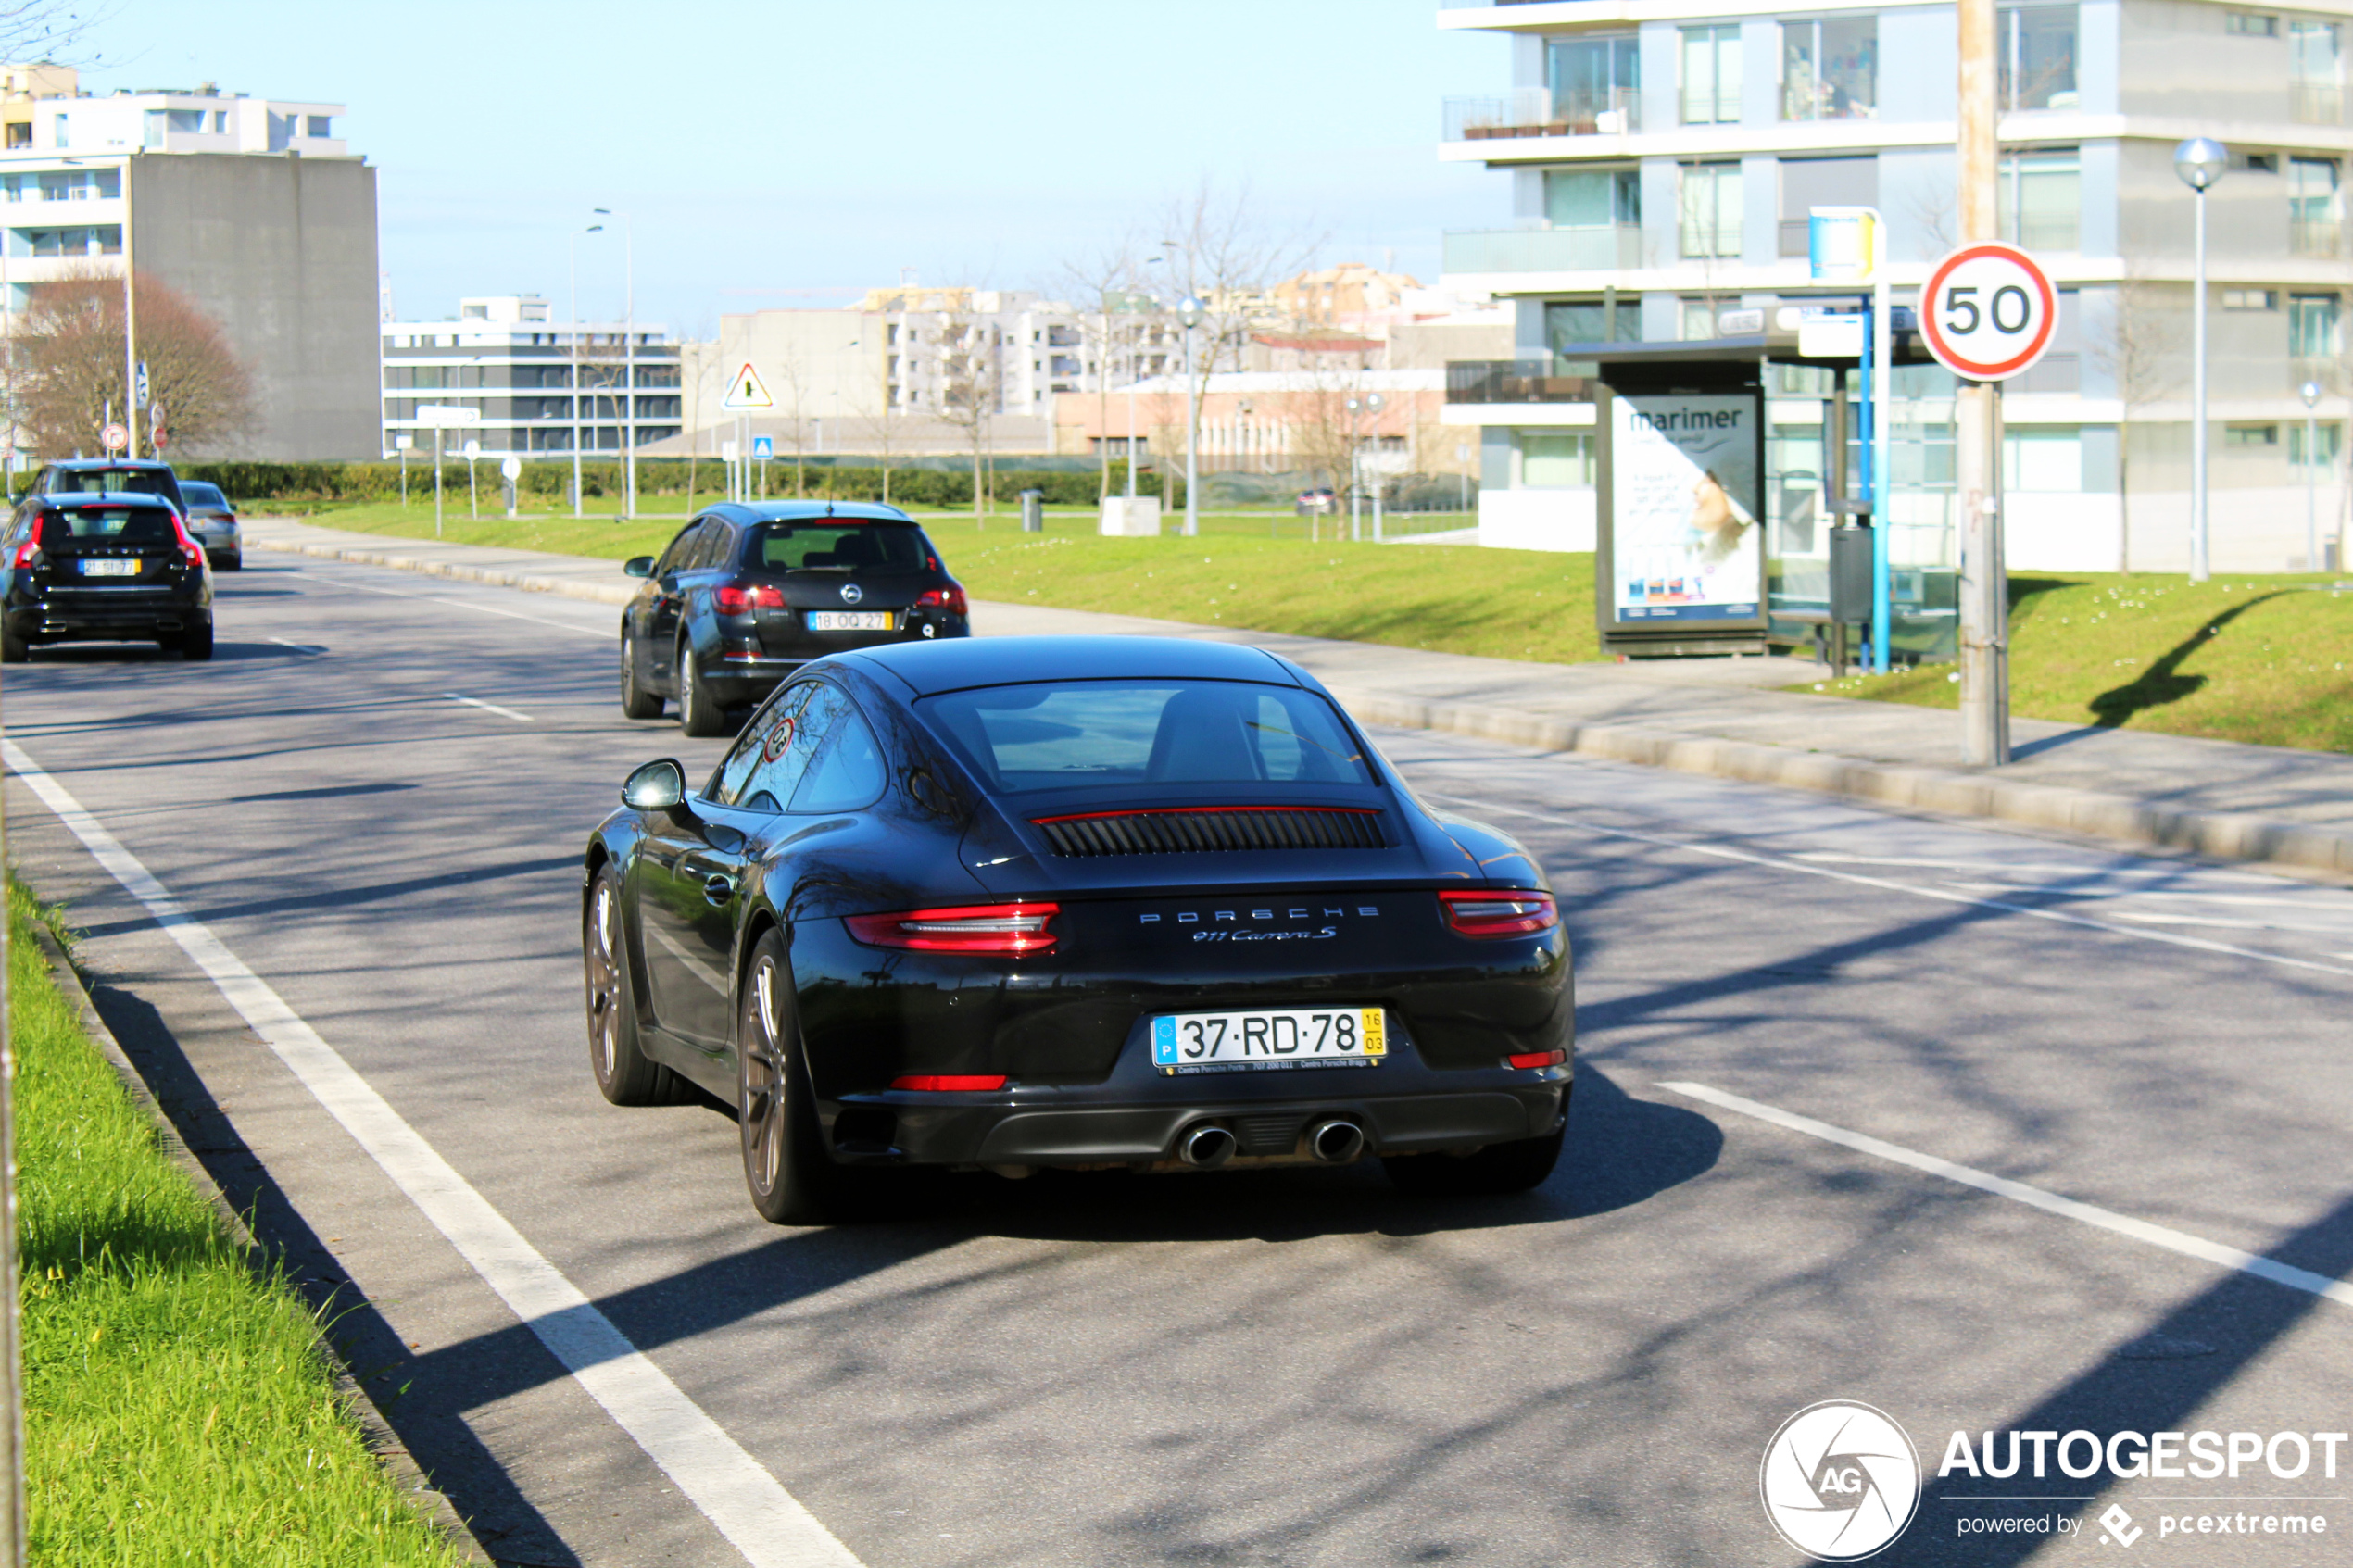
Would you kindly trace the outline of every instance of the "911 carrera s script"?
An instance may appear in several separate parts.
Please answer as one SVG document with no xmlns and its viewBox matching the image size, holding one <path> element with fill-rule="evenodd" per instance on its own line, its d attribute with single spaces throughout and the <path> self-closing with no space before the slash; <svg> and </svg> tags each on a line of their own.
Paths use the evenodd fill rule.
<svg viewBox="0 0 2353 1568">
<path fill-rule="evenodd" d="M 1380 1065 L 1386 1054 L 1384 1014 L 1379 1007 L 1224 1012 L 1156 1016 L 1151 1021 L 1153 1063 L 1164 1075 L 1318 1067 L 1372 1067 Z"/>
</svg>

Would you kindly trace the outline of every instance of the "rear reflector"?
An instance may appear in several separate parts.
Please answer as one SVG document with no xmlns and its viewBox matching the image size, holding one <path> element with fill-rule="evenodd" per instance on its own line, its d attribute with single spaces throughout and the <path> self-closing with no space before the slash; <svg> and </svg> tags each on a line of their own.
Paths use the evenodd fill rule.
<svg viewBox="0 0 2353 1568">
<path fill-rule="evenodd" d="M 1475 938 L 1491 938 L 1533 934 L 1557 925 L 1556 907 L 1551 895 L 1533 891 L 1502 891 L 1442 890 L 1438 894 L 1449 925 L 1459 934 Z"/>
<path fill-rule="evenodd" d="M 1514 1054 L 1507 1058 L 1507 1065 L 1514 1069 L 1539 1069 L 1560 1065 L 1566 1060 L 1567 1052 L 1558 1048 L 1547 1051 Z"/>
<path fill-rule="evenodd" d="M 965 592 L 961 585 L 952 584 L 947 588 L 927 591 L 915 601 L 917 608 L 938 608 L 954 617 L 968 616 L 968 603 Z"/>
<path fill-rule="evenodd" d="M 895 1077 L 888 1087 L 895 1091 L 935 1092 L 986 1092 L 1002 1089 L 1009 1080 L 1004 1074 L 919 1074 Z"/>
<path fill-rule="evenodd" d="M 1041 953 L 1053 948 L 1057 939 L 1049 925 L 1060 908 L 1052 902 L 950 908 L 846 917 L 845 923 L 854 938 L 871 946 L 929 951 L 988 954 Z"/>
</svg>

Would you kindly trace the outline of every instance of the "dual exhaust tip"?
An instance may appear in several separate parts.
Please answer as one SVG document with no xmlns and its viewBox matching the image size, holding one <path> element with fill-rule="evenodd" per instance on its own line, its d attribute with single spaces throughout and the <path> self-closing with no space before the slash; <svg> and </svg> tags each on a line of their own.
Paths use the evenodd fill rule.
<svg viewBox="0 0 2353 1568">
<path fill-rule="evenodd" d="M 1363 1156 L 1367 1142 L 1361 1125 L 1344 1118 L 1326 1118 L 1308 1126 L 1305 1141 L 1309 1154 L 1320 1163 L 1347 1164 Z M 1213 1170 L 1224 1164 L 1239 1151 L 1239 1141 L 1231 1129 L 1214 1123 L 1201 1123 L 1187 1131 L 1178 1141 L 1177 1152 L 1181 1162 L 1195 1169 Z"/>
</svg>

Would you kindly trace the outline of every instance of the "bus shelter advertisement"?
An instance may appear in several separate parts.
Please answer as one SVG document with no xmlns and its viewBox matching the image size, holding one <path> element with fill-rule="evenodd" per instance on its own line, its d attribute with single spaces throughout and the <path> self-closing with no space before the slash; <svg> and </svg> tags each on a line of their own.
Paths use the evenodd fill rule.
<svg viewBox="0 0 2353 1568">
<path fill-rule="evenodd" d="M 1622 622 L 1755 620 L 1761 614 L 1764 568 L 1758 428 L 1760 403 L 1754 395 L 1622 394 L 1611 398 L 1611 558 L 1614 617 Z"/>
</svg>

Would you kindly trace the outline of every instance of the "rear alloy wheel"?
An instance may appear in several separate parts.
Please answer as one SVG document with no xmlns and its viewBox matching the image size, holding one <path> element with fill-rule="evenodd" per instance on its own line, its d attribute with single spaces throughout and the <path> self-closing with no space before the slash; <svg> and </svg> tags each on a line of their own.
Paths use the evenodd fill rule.
<svg viewBox="0 0 2353 1568">
<path fill-rule="evenodd" d="M 1553 1173 L 1564 1143 L 1566 1126 L 1546 1136 L 1492 1144 L 1469 1156 L 1441 1154 L 1382 1157 L 1383 1172 L 1400 1191 L 1418 1196 L 1490 1196 L 1525 1192 L 1540 1185 Z"/>
<path fill-rule="evenodd" d="M 638 1106 L 681 1103 L 689 1097 L 685 1085 L 671 1070 L 646 1058 L 642 1053 L 623 935 L 620 877 L 610 864 L 598 871 L 591 887 L 583 930 L 587 1032 L 592 1072 L 601 1094 L 613 1105 Z"/>
<path fill-rule="evenodd" d="M 664 703 L 661 695 L 644 690 L 638 680 L 637 648 L 633 635 L 624 632 L 621 640 L 620 671 L 621 706 L 625 717 L 635 720 L 657 718 L 662 713 Z"/>
<path fill-rule="evenodd" d="M 746 974 L 738 1009 L 737 1042 L 740 1141 L 747 1186 L 756 1211 L 774 1224 L 824 1224 L 845 1217 L 858 1183 L 854 1174 L 833 1163 L 825 1152 L 810 1085 L 796 1047 L 797 1012 L 786 948 L 780 935 L 772 929 L 757 944 Z"/>
<path fill-rule="evenodd" d="M 211 659 L 214 649 L 214 632 L 211 621 L 208 620 L 180 633 L 174 644 L 187 661 L 202 661 Z"/>
<path fill-rule="evenodd" d="M 682 644 L 678 653 L 676 668 L 676 690 L 681 729 L 686 735 L 697 737 L 715 736 L 724 734 L 724 718 L 697 678 L 695 661 L 691 647 Z"/>
</svg>

